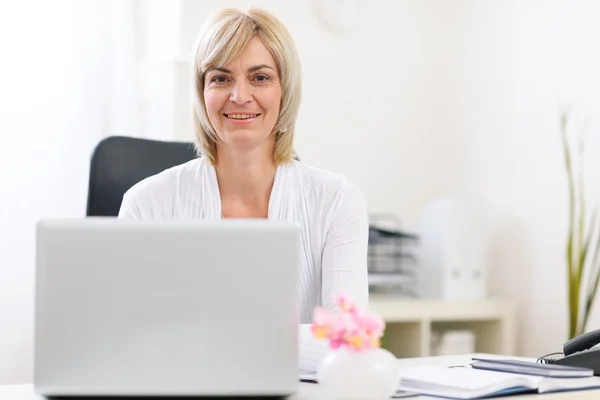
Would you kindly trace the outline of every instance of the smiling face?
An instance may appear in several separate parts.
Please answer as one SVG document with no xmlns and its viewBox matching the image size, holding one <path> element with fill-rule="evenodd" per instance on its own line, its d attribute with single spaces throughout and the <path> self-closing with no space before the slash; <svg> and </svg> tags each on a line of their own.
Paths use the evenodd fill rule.
<svg viewBox="0 0 600 400">
<path fill-rule="evenodd" d="M 262 146 L 273 148 L 275 138 L 272 133 L 279 116 L 282 91 L 277 68 L 274 58 L 258 37 L 253 37 L 238 57 L 228 64 L 209 70 L 205 75 L 204 98 L 208 118 L 220 140 L 221 145 L 242 148 L 254 148 Z"/>
</svg>

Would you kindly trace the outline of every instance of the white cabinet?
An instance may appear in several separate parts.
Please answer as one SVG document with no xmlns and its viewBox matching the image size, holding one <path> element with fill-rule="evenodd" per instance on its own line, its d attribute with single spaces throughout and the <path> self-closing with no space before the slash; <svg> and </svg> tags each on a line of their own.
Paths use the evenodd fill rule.
<svg viewBox="0 0 600 400">
<path fill-rule="evenodd" d="M 386 322 L 386 328 L 385 335 L 382 341 L 382 346 L 390 351 L 399 358 L 428 356 L 432 355 L 432 337 L 434 333 L 469 330 L 475 335 L 475 352 L 509 355 L 516 355 L 516 342 L 515 309 L 513 303 L 503 300 L 457 301 L 438 301 L 401 299 L 391 296 L 371 294 L 370 299 L 370 308 L 381 315 Z"/>
</svg>

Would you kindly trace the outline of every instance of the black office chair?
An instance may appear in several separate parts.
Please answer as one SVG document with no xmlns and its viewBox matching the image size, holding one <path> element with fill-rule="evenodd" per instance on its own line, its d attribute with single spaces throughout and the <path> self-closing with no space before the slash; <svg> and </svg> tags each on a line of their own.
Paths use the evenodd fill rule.
<svg viewBox="0 0 600 400">
<path fill-rule="evenodd" d="M 192 142 L 173 142 L 118 136 L 113 136 L 102 140 L 95 148 L 91 160 L 87 207 L 86 216 L 118 216 L 124 193 L 135 184 L 147 177 L 154 175 L 169 168 L 190 161 L 198 156 Z"/>
</svg>

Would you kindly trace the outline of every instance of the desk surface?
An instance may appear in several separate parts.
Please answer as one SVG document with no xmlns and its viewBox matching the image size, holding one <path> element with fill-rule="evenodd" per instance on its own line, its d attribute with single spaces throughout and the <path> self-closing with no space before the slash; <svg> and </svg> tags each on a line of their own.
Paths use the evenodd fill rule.
<svg viewBox="0 0 600 400">
<path fill-rule="evenodd" d="M 537 398 L 545 400 L 598 400 L 600 397 L 600 391 L 595 390 L 593 391 L 585 391 L 544 394 L 542 398 L 537 395 L 510 396 L 510 400 L 532 400 Z M 45 398 L 34 394 L 33 385 L 27 384 L 17 385 L 0 386 L 0 400 L 42 400 Z M 327 400 L 317 384 L 300 383 L 297 394 L 291 397 L 289 400 Z M 418 397 L 411 397 L 410 399 L 418 399 Z"/>
<path fill-rule="evenodd" d="M 398 359 L 398 365 L 400 369 L 420 365 L 438 365 L 442 366 L 461 365 L 468 365 L 474 356 L 497 357 L 503 357 L 487 354 L 470 354 L 466 355 L 416 358 Z M 36 396 L 32 384 L 23 384 L 21 385 L 12 385 L 0 386 L 0 400 L 41 400 L 45 397 Z M 589 390 L 587 391 L 580 391 L 556 393 L 550 393 L 542 395 L 542 400 L 596 400 L 600 399 L 600 390 Z M 289 398 L 289 400 L 328 400 L 318 384 L 304 383 L 299 383 L 297 394 Z M 529 395 L 518 395 L 510 396 L 511 400 L 526 400 L 540 399 L 540 395 L 531 394 Z M 418 397 L 410 397 L 407 399 L 418 399 Z M 528 358 L 519 358 L 525 360 L 532 360 Z M 510 357 L 514 359 L 518 357 Z"/>
</svg>

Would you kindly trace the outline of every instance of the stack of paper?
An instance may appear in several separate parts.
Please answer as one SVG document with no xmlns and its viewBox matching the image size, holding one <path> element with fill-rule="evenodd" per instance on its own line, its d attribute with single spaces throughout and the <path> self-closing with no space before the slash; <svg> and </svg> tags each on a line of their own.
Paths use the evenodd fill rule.
<svg viewBox="0 0 600 400">
<path fill-rule="evenodd" d="M 568 378 L 553 378 L 537 375 L 528 375 L 462 367 L 421 366 L 412 368 L 405 368 L 400 371 L 399 389 L 432 396 L 460 399 L 470 399 L 492 397 L 515 393 L 544 393 L 567 390 L 600 388 L 600 377 Z"/>
</svg>

